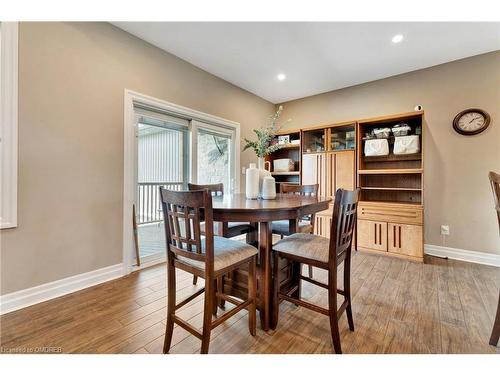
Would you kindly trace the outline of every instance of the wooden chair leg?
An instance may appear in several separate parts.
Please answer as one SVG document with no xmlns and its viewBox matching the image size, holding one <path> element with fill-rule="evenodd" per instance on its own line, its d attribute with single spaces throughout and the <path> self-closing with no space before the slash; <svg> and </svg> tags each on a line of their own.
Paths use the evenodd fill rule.
<svg viewBox="0 0 500 375">
<path fill-rule="evenodd" d="M 167 315 L 165 336 L 163 350 L 164 354 L 168 353 L 170 349 L 174 327 L 173 316 L 175 312 L 176 298 L 176 290 L 175 269 L 171 263 L 167 269 L 167 290 L 168 294 L 167 309 Z"/>
<path fill-rule="evenodd" d="M 308 265 L 308 270 L 309 278 L 313 278 L 313 269 L 312 265 Z"/>
<path fill-rule="evenodd" d="M 340 339 L 340 335 L 339 331 L 338 320 L 336 314 L 336 310 L 330 310 L 330 314 L 329 318 L 330 322 L 331 333 L 334 350 L 336 354 L 342 354 Z"/>
<path fill-rule="evenodd" d="M 193 276 L 193 285 L 196 285 L 197 283 L 197 281 L 198 277 L 194 275 Z"/>
<path fill-rule="evenodd" d="M 301 276 L 302 264 L 298 262 L 293 261 L 292 265 L 292 269 L 293 285 L 297 285 L 297 289 L 291 296 L 295 298 L 300 300 L 301 298 L 301 289 L 302 281 L 300 277 Z"/>
<path fill-rule="evenodd" d="M 248 316 L 249 322 L 249 331 L 252 336 L 256 336 L 256 286 L 257 288 L 256 281 L 256 258 L 255 255 L 249 263 L 248 278 L 248 298 L 252 300 L 252 303 L 248 306 L 249 318 Z"/>
<path fill-rule="evenodd" d="M 213 299 L 212 304 L 212 313 L 213 315 L 217 315 L 218 305 L 218 299 L 219 299 L 216 295 L 217 291 L 219 291 L 218 284 L 219 286 L 218 278 L 216 279 L 214 279 L 213 282 L 214 291 L 212 299 Z"/>
<path fill-rule="evenodd" d="M 214 284 L 213 279 L 207 276 L 205 280 L 205 292 L 204 301 L 203 322 L 202 335 L 201 354 L 208 354 L 209 346 L 211 331 L 212 316 L 215 290 L 214 289 Z"/>
<path fill-rule="evenodd" d="M 348 323 L 348 324 L 350 331 L 354 331 L 354 326 L 352 312 L 351 300 L 350 279 L 350 266 L 351 261 L 350 258 L 346 258 L 345 262 L 344 263 L 344 269 L 343 273 L 344 279 L 344 290 L 345 296 L 344 296 L 348 303 L 346 308 L 346 312 Z"/>
<path fill-rule="evenodd" d="M 337 310 L 337 289 L 336 272 L 332 272 L 330 269 L 329 274 L 329 278 L 328 287 L 329 285 L 328 293 L 329 315 L 331 334 L 334 350 L 336 354 L 342 354 L 340 339 L 339 327 L 338 323 Z"/>
<path fill-rule="evenodd" d="M 500 336 L 500 291 L 499 293 L 499 299 L 497 309 L 496 316 L 491 336 L 489 342 L 490 345 L 497 346 Z"/>
<path fill-rule="evenodd" d="M 270 327 L 275 330 L 278 323 L 279 313 L 279 307 L 280 303 L 279 298 L 279 293 L 280 289 L 279 285 L 279 256 L 277 251 L 274 251 L 273 254 L 273 297 L 272 302 L 273 300 L 273 306 L 272 310 L 273 314 L 274 327 Z"/>
<path fill-rule="evenodd" d="M 221 276 L 217 278 L 217 292 L 223 294 L 224 292 L 224 276 Z M 221 308 L 224 308 L 225 306 L 225 300 L 224 300 L 221 298 L 217 298 L 217 306 Z"/>
</svg>

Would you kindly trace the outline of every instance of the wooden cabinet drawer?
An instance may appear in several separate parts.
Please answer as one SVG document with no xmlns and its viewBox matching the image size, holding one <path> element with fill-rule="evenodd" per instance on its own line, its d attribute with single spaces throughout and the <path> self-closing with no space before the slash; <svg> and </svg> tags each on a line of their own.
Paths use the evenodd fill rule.
<svg viewBox="0 0 500 375">
<path fill-rule="evenodd" d="M 357 247 L 365 249 L 383 251 L 387 251 L 387 223 L 368 220 L 358 220 L 357 225 Z"/>
<path fill-rule="evenodd" d="M 423 208 L 421 205 L 377 202 L 359 202 L 358 209 L 358 218 L 363 220 L 382 221 L 395 223 L 423 225 Z"/>
<path fill-rule="evenodd" d="M 392 253 L 401 254 L 419 258 L 423 257 L 423 226 L 388 223 L 388 251 Z"/>
</svg>

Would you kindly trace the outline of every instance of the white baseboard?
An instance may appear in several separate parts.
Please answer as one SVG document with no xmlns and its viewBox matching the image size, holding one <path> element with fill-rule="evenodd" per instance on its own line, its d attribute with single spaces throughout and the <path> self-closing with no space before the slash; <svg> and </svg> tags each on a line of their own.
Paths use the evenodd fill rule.
<svg viewBox="0 0 500 375">
<path fill-rule="evenodd" d="M 488 253 L 472 251 L 454 248 L 440 246 L 428 244 L 424 244 L 424 250 L 426 254 L 441 257 L 446 257 L 452 259 L 481 264 L 493 266 L 500 267 L 500 255 Z"/>
<path fill-rule="evenodd" d="M 83 289 L 108 281 L 118 278 L 124 275 L 123 270 L 123 265 L 121 263 L 92 271 L 58 280 L 23 290 L 0 296 L 0 315 L 48 300 L 55 298 Z"/>
<path fill-rule="evenodd" d="M 147 268 L 152 267 L 159 264 L 166 263 L 167 259 L 165 254 L 164 254 L 160 256 L 151 256 L 150 260 L 148 257 L 141 258 L 141 264 L 142 265 L 138 266 L 135 265 L 131 267 L 131 271 L 133 272 Z"/>
</svg>

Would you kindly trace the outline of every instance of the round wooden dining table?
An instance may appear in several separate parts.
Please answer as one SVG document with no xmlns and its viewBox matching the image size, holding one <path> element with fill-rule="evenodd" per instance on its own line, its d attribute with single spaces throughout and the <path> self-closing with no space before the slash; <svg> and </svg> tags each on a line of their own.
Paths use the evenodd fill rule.
<svg viewBox="0 0 500 375">
<path fill-rule="evenodd" d="M 213 196 L 213 220 L 221 222 L 248 222 L 257 224 L 259 229 L 258 238 L 259 257 L 258 268 L 258 305 L 262 329 L 266 331 L 276 326 L 271 309 L 273 305 L 271 300 L 272 296 L 272 276 L 271 261 L 272 237 L 272 222 L 280 220 L 290 220 L 290 231 L 294 232 L 298 224 L 298 218 L 328 209 L 331 198 L 285 194 L 278 194 L 274 200 L 252 199 L 246 199 L 245 194 L 225 194 L 220 196 Z M 233 283 L 228 287 L 235 287 Z"/>
</svg>

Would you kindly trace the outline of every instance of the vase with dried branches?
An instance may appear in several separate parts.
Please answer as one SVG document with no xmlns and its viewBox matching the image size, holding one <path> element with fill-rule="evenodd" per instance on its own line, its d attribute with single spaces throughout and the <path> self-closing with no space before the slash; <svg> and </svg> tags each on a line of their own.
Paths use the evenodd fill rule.
<svg viewBox="0 0 500 375">
<path fill-rule="evenodd" d="M 264 158 L 267 156 L 280 149 L 284 145 L 277 144 L 273 144 L 272 141 L 283 125 L 278 125 L 278 120 L 283 110 L 283 106 L 280 105 L 274 115 L 270 115 L 268 125 L 257 129 L 253 129 L 253 132 L 257 135 L 257 139 L 255 142 L 244 137 L 245 145 L 243 151 L 249 149 L 253 149 L 258 158 L 258 165 L 259 169 L 264 169 Z M 290 122 L 289 118 L 286 122 Z"/>
</svg>

